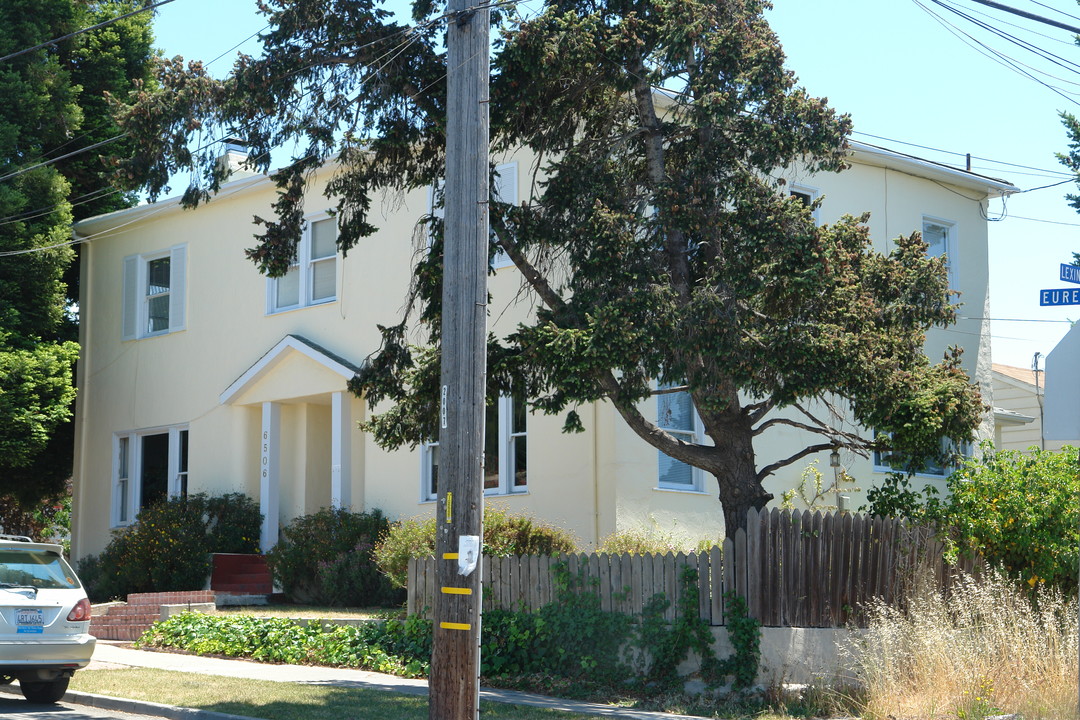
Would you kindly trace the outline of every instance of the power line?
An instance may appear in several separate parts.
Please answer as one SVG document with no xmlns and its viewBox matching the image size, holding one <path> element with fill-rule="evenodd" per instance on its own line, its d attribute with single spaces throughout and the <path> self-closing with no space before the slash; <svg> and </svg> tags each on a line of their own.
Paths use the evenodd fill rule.
<svg viewBox="0 0 1080 720">
<path fill-rule="evenodd" d="M 2 176 L 0 176 L 0 182 L 16 177 L 31 171 L 78 155 L 104 146 L 117 141 L 125 137 L 128 133 L 124 133 L 105 140 L 101 141 L 72 152 L 22 168 Z"/>
<path fill-rule="evenodd" d="M 58 43 L 93 30 L 105 27 L 125 18 L 151 10 L 174 1 L 175 0 L 158 0 L 160 1 L 144 7 L 118 16 L 86 28 L 82 28 L 71 33 L 19 51 L 0 57 L 0 63 L 20 56 Z"/>
</svg>

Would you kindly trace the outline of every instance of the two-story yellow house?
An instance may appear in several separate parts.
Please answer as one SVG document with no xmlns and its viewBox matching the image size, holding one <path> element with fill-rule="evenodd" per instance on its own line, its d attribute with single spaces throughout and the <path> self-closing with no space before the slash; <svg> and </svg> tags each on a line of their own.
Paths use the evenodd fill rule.
<svg viewBox="0 0 1080 720">
<path fill-rule="evenodd" d="M 262 175 L 231 180 L 210 203 L 188 212 L 173 199 L 82 221 L 73 230 L 82 247 L 80 315 L 83 355 L 78 367 L 73 550 L 76 558 L 102 550 L 112 529 L 131 523 L 141 507 L 158 498 L 189 492 L 244 492 L 259 500 L 265 516 L 263 546 L 273 545 L 280 527 L 292 518 L 332 505 L 381 509 L 394 519 L 432 513 L 437 445 L 390 452 L 379 448 L 357 426 L 370 409 L 345 389 L 356 368 L 380 345 L 376 324 L 392 321 L 400 312 L 416 254 L 427 250 L 416 221 L 430 209 L 429 192 L 380 197 L 372 207 L 382 229 L 344 258 L 335 249 L 336 222 L 319 209 L 327 172 L 312 185 L 307 222 L 295 267 L 283 278 L 266 279 L 243 254 L 254 243 L 252 217 L 270 215 L 274 184 Z M 721 536 L 723 521 L 712 478 L 663 456 L 632 433 L 609 406 L 601 402 L 581 411 L 585 433 L 562 434 L 562 418 L 528 414 L 520 403 L 506 397 L 489 413 L 485 485 L 491 500 L 567 528 L 588 546 L 616 531 L 639 526 L 693 538 Z M 926 353 L 939 359 L 948 345 L 964 346 L 966 370 L 991 398 L 986 215 L 995 199 L 1016 191 L 1010 184 L 861 143 L 853 143 L 852 169 L 839 174 L 787 177 L 790 190 L 812 199 L 824 195 L 819 222 L 868 211 L 877 249 L 888 251 L 891 238 L 920 229 L 934 253 L 947 253 L 952 286 L 960 291 L 964 317 L 954 328 L 930 334 Z M 511 265 L 491 275 L 490 331 L 505 335 L 535 306 Z M 701 438 L 688 397 L 663 395 L 645 410 L 655 416 L 662 401 L 670 430 Z M 780 426 L 757 443 L 759 458 L 785 457 L 808 442 L 796 429 Z M 517 201 L 529 163 L 511 158 L 500 169 L 501 195 Z M 884 470 L 869 459 L 843 453 L 840 462 L 865 491 Z M 777 495 L 796 484 L 806 462 L 786 468 L 767 480 L 766 489 Z M 822 455 L 818 467 L 831 478 L 829 454 Z M 980 434 L 992 438 L 994 421 L 989 417 Z"/>
</svg>

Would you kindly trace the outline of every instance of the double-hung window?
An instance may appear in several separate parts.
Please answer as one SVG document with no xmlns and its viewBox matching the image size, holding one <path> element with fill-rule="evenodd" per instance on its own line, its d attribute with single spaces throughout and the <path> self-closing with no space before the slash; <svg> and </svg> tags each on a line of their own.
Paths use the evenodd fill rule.
<svg viewBox="0 0 1080 720">
<path fill-rule="evenodd" d="M 188 480 L 188 430 L 185 425 L 131 432 L 115 435 L 113 444 L 114 462 L 111 524 L 115 527 L 131 524 L 141 509 L 169 497 L 186 496 Z"/>
<path fill-rule="evenodd" d="M 501 396 L 495 405 L 487 407 L 485 422 L 485 446 L 483 472 L 484 490 L 486 495 L 501 495 L 527 492 L 527 418 L 526 403 L 519 397 Z M 440 454 L 438 441 L 432 441 L 422 444 L 421 500 L 433 500 L 437 497 L 438 489 Z"/>
<path fill-rule="evenodd" d="M 956 266 L 957 255 L 956 240 L 956 228 L 955 223 L 937 218 L 923 217 L 922 237 L 927 246 L 927 255 L 931 257 L 944 257 L 948 271 L 949 286 L 953 289 L 957 289 Z"/>
<path fill-rule="evenodd" d="M 676 438 L 689 443 L 699 443 L 703 433 L 700 419 L 694 407 L 690 393 L 686 391 L 670 391 L 679 385 L 667 384 L 658 386 L 657 403 L 657 426 Z M 662 489 L 692 491 L 702 491 L 702 470 L 670 457 L 658 450 L 658 486 Z"/>
<path fill-rule="evenodd" d="M 874 468 L 875 472 L 890 472 L 905 471 L 915 475 L 939 478 L 945 478 L 955 470 L 957 465 L 963 458 L 970 457 L 972 449 L 969 443 L 958 445 L 943 437 L 940 441 L 941 457 L 928 460 L 917 466 L 895 467 L 890 462 L 889 452 L 875 451 L 873 455 Z"/>
<path fill-rule="evenodd" d="M 283 277 L 268 279 L 268 311 L 272 313 L 334 301 L 337 296 L 337 228 L 335 219 L 321 215 L 308 221 L 297 247 L 297 253 L 293 263 Z"/>
<path fill-rule="evenodd" d="M 129 340 L 165 334 L 185 328 L 186 245 L 179 245 L 167 250 L 128 256 L 123 261 L 122 316 L 122 339 Z"/>
<path fill-rule="evenodd" d="M 796 184 L 791 186 L 789 195 L 800 201 L 806 208 L 811 208 L 821 194 L 818 190 L 809 186 Z M 811 211 L 815 223 L 820 223 L 819 209 L 813 208 Z"/>
</svg>

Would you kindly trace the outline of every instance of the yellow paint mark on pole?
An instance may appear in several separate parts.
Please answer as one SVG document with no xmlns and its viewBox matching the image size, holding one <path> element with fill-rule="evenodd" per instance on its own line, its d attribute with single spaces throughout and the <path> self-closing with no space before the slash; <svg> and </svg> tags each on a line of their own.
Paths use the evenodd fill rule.
<svg viewBox="0 0 1080 720">
<path fill-rule="evenodd" d="M 459 559 L 459 554 L 455 552 L 448 553 L 444 553 L 442 557 L 445 560 L 455 560 Z"/>
<path fill-rule="evenodd" d="M 441 622 L 439 626 L 443 629 L 456 630 L 470 630 L 472 625 L 465 623 Z"/>
<path fill-rule="evenodd" d="M 449 524 L 452 522 L 452 499 L 453 495 L 452 492 L 446 492 L 446 523 Z"/>
<path fill-rule="evenodd" d="M 473 594 L 471 588 L 451 587 L 443 587 L 441 589 L 442 593 L 446 594 L 469 595 Z"/>
</svg>

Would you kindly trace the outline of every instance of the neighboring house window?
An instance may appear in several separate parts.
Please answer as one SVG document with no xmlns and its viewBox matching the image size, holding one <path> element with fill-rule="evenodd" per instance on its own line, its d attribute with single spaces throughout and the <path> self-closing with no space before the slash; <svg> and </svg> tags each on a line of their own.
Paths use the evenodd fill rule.
<svg viewBox="0 0 1080 720">
<path fill-rule="evenodd" d="M 123 262 L 122 319 L 122 339 L 130 340 L 164 334 L 184 329 L 185 317 L 186 245 L 179 245 L 168 250 L 125 257 Z"/>
<path fill-rule="evenodd" d="M 947 268 L 950 288 L 956 288 L 956 262 L 957 258 L 956 237 L 956 227 L 952 222 L 935 218 L 923 217 L 922 237 L 927 246 L 927 255 L 931 257 L 939 257 L 944 256 Z"/>
<path fill-rule="evenodd" d="M 114 469 L 112 526 L 120 526 L 132 523 L 140 510 L 155 502 L 169 497 L 186 496 L 188 477 L 188 430 L 185 425 L 119 434 L 114 439 Z"/>
<path fill-rule="evenodd" d="M 657 397 L 657 425 L 663 430 L 681 440 L 691 443 L 699 443 L 703 433 L 700 419 L 695 409 L 689 391 L 659 393 Z M 658 452 L 658 484 L 661 489 L 668 489 L 692 491 L 702 491 L 702 470 L 674 459 L 662 452 Z M 659 391 L 678 386 L 673 384 L 659 385 Z"/>
<path fill-rule="evenodd" d="M 527 458 L 526 403 L 519 397 L 501 396 L 495 405 L 487 408 L 485 423 L 485 442 L 483 474 L 485 495 L 496 495 L 527 492 Z M 433 441 L 423 444 L 421 449 L 422 465 L 422 500 L 434 500 L 438 493 L 439 465 L 440 459 L 439 442 Z"/>
<path fill-rule="evenodd" d="M 820 193 L 817 189 L 806 186 L 796 184 L 791 186 L 790 192 L 790 196 L 797 199 L 803 203 L 807 208 L 811 208 L 818 197 Z M 815 223 L 819 223 L 819 212 L 816 208 L 812 210 L 812 215 Z"/>
<path fill-rule="evenodd" d="M 940 442 L 940 446 L 943 456 L 950 459 L 944 463 L 936 459 L 926 461 L 917 468 L 896 468 L 889 464 L 889 456 L 888 452 L 875 451 L 873 456 L 874 468 L 875 472 L 894 472 L 906 470 L 916 475 L 940 478 L 947 477 L 955 468 L 958 460 L 971 456 L 971 446 L 966 443 L 959 446 L 944 437 Z"/>
<path fill-rule="evenodd" d="M 517 181 L 518 167 L 516 161 L 496 166 L 495 171 L 496 175 L 493 179 L 493 196 L 497 201 L 513 205 L 518 205 L 518 194 Z M 493 259 L 493 267 L 497 269 L 513 265 L 512 259 L 500 248 Z M 492 229 L 492 242 L 495 242 L 495 235 Z"/>
<path fill-rule="evenodd" d="M 308 221 L 297 247 L 297 256 L 285 275 L 268 281 L 268 306 L 271 313 L 330 302 L 336 299 L 337 261 L 337 228 L 335 219 L 323 216 Z"/>
</svg>

